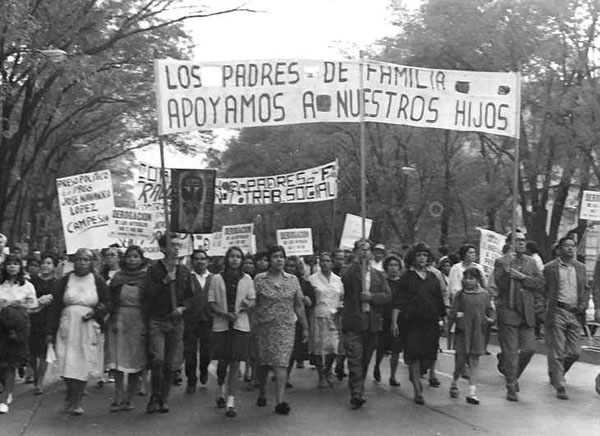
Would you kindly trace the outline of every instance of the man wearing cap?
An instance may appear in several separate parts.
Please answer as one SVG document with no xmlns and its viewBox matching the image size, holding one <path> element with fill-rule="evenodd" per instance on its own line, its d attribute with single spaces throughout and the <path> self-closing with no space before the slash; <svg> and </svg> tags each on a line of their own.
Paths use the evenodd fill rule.
<svg viewBox="0 0 600 436">
<path fill-rule="evenodd" d="M 515 244 L 514 253 L 509 253 L 497 259 L 494 266 L 494 277 L 498 293 L 496 299 L 498 330 L 498 335 L 501 348 L 501 352 L 498 356 L 498 369 L 505 375 L 507 391 L 507 401 L 518 401 L 518 379 L 525 369 L 534 353 L 534 331 L 535 321 L 534 298 L 535 293 L 544 293 L 544 279 L 533 258 L 525 254 L 526 248 L 525 234 L 518 232 L 515 235 Z M 510 243 L 512 238 L 509 236 L 506 243 Z"/>
<path fill-rule="evenodd" d="M 378 243 L 380 244 L 376 244 L 373 250 L 373 259 L 371 265 L 374 269 L 382 272 L 384 271 L 383 262 L 386 254 L 386 250 L 384 244 Z"/>
<path fill-rule="evenodd" d="M 574 362 L 578 360 L 581 351 L 579 341 L 582 324 L 585 320 L 585 311 L 587 307 L 589 298 L 589 290 L 586 284 L 586 270 L 584 264 L 576 260 L 576 242 L 574 238 L 568 235 L 558 241 L 559 257 L 545 265 L 544 272 L 547 307 L 545 324 L 548 368 L 551 384 L 555 387 L 557 398 L 567 400 L 568 396 L 565 387 L 565 375 Z"/>
</svg>

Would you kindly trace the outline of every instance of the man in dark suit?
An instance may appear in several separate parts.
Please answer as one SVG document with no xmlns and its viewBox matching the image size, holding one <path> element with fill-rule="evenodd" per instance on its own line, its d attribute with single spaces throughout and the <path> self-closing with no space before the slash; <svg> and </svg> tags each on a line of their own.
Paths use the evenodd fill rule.
<svg viewBox="0 0 600 436">
<path fill-rule="evenodd" d="M 377 346 L 378 337 L 383 325 L 382 306 L 391 302 L 391 291 L 386 279 L 381 272 L 371 268 L 370 262 L 372 255 L 372 243 L 368 240 L 357 240 L 354 247 L 354 261 L 348 268 L 342 279 L 344 287 L 344 311 L 342 317 L 342 327 L 344 346 L 349 368 L 349 385 L 351 393 L 351 404 L 356 408 L 361 407 L 366 401 L 364 394 L 364 383 L 369 363 L 373 353 Z"/>
<path fill-rule="evenodd" d="M 544 269 L 547 308 L 545 321 L 548 369 L 551 383 L 555 387 L 557 398 L 567 400 L 568 396 L 565 387 L 565 375 L 574 362 L 578 360 L 580 353 L 579 339 L 589 298 L 589 290 L 586 283 L 586 270 L 584 264 L 575 260 L 576 242 L 572 236 L 565 236 L 559 240 L 558 246 L 560 251 L 559 257 L 547 264 Z"/>
<path fill-rule="evenodd" d="M 509 253 L 496 260 L 494 268 L 494 277 L 498 293 L 496 298 L 498 331 L 499 340 L 502 352 L 498 356 L 498 369 L 505 375 L 507 390 L 507 401 L 518 401 L 518 379 L 525 369 L 534 353 L 534 331 L 535 321 L 534 298 L 535 293 L 544 293 L 544 279 L 533 258 L 525 254 L 526 248 L 525 234 L 518 232 L 515 235 L 515 253 Z"/>
<path fill-rule="evenodd" d="M 183 314 L 184 324 L 183 344 L 184 348 L 185 372 L 187 380 L 186 393 L 195 393 L 198 379 L 198 353 L 200 357 L 199 361 L 200 383 L 206 385 L 208 377 L 208 366 L 210 362 L 210 339 L 212 323 L 211 309 L 208 300 L 208 290 L 213 275 L 206 269 L 210 260 L 205 250 L 196 248 L 191 255 L 192 269 L 192 288 L 194 296 Z"/>
</svg>

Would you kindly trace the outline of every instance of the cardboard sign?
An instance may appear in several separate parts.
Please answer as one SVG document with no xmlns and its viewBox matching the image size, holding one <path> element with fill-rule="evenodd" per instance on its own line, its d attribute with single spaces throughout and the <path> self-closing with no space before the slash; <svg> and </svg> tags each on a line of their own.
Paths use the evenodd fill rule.
<svg viewBox="0 0 600 436">
<path fill-rule="evenodd" d="M 190 60 L 155 60 L 155 67 L 158 125 L 160 135 L 187 131 L 325 122 L 359 122 L 363 111 L 365 121 L 464 131 L 474 131 L 513 137 L 517 137 L 519 120 L 520 78 L 517 73 L 476 72 L 419 68 L 375 61 L 334 61 L 295 59 L 274 59 L 203 63 Z"/>
<path fill-rule="evenodd" d="M 108 246 L 108 234 L 111 214 L 114 207 L 114 201 L 111 175 L 109 170 L 88 173 L 62 178 L 56 180 L 63 229 L 67 253 L 71 254 L 76 252 L 78 248 L 101 249 Z"/>
<path fill-rule="evenodd" d="M 339 248 L 353 250 L 355 242 L 363 237 L 362 234 L 362 217 L 347 213 L 346 215 Z M 365 229 L 367 239 L 370 234 L 372 223 L 371 219 L 366 218 Z"/>
<path fill-rule="evenodd" d="M 483 267 L 486 278 L 489 277 L 494 267 L 495 260 L 503 255 L 502 249 L 505 244 L 506 238 L 504 235 L 482 228 L 477 228 L 481 231 L 480 247 L 479 251 L 480 255 L 480 263 Z"/>
<path fill-rule="evenodd" d="M 135 209 L 115 207 L 112 212 L 111 216 L 109 236 L 121 239 L 147 239 L 153 236 L 156 224 L 155 214 L 151 211 L 140 211 Z"/>
<path fill-rule="evenodd" d="M 244 254 L 253 252 L 252 242 L 253 226 L 255 226 L 251 223 L 249 224 L 243 224 L 227 226 L 223 226 L 222 229 L 223 236 L 222 245 L 223 250 L 225 251 L 232 246 L 237 246 L 243 250 Z"/>
<path fill-rule="evenodd" d="M 214 233 L 200 234 L 193 234 L 194 249 L 202 249 L 206 251 L 209 256 L 224 256 L 225 252 L 223 248 L 223 232 L 212 232 Z"/>
<path fill-rule="evenodd" d="M 155 210 L 160 212 L 164 212 L 164 205 L 163 199 L 166 194 L 169 206 L 170 205 L 171 195 L 171 169 L 165 169 L 165 176 L 167 183 L 167 188 L 166 193 L 163 188 L 161 179 L 160 168 L 142 163 L 138 167 L 139 172 L 137 182 L 134 186 L 134 195 L 136 199 L 136 208 L 143 210 Z"/>
<path fill-rule="evenodd" d="M 283 246 L 285 249 L 287 256 L 295 255 L 297 256 L 310 255 L 314 254 L 312 236 L 312 228 L 298 228 L 296 229 L 281 229 L 276 231 L 277 235 L 277 244 Z"/>
<path fill-rule="evenodd" d="M 212 231 L 213 214 L 215 198 L 215 184 L 216 170 L 184 169 L 171 169 L 172 183 L 171 231 L 183 233 L 206 233 Z"/>
<path fill-rule="evenodd" d="M 580 219 L 592 220 L 596 221 L 600 221 L 600 191 L 584 191 L 581 203 L 580 212 Z"/>
<path fill-rule="evenodd" d="M 338 164 L 335 160 L 327 164 L 293 173 L 270 176 L 249 177 L 241 178 L 221 178 L 217 179 L 215 191 L 215 203 L 230 205 L 254 205 L 288 203 L 299 203 L 324 201 L 337 198 L 337 186 Z"/>
</svg>

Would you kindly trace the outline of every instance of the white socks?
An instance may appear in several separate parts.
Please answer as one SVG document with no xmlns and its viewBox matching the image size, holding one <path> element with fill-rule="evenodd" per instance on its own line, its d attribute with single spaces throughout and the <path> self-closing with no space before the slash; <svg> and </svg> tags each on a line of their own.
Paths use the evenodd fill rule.
<svg viewBox="0 0 600 436">
<path fill-rule="evenodd" d="M 229 395 L 227 398 L 227 403 L 226 407 L 228 408 L 232 408 L 235 407 L 234 402 L 234 396 Z"/>
</svg>

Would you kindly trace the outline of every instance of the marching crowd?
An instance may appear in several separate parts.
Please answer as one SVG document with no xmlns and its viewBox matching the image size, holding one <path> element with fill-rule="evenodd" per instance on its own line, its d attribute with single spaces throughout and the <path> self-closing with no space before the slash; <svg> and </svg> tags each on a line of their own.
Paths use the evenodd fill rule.
<svg viewBox="0 0 600 436">
<path fill-rule="evenodd" d="M 134 397 L 145 392 L 149 380 L 148 413 L 168 413 L 170 389 L 175 384 L 186 383 L 185 393 L 194 394 L 198 384 L 207 385 L 209 363 L 216 360 L 216 405 L 229 417 L 237 416 L 235 397 L 241 379 L 258 389 L 257 407 L 267 407 L 266 385 L 271 378 L 276 383 L 274 411 L 287 416 L 292 408 L 284 397 L 292 369 L 308 360 L 317 369 L 319 389 L 331 386 L 335 376 L 341 381 L 347 373 L 351 407 L 360 408 L 366 403 L 364 388 L 370 362 L 375 354 L 373 378 L 381 382 L 380 364 L 389 354 L 391 387 L 400 385 L 396 378 L 401 353 L 408 370 L 416 404 L 425 404 L 422 379 L 435 389 L 442 385 L 436 375 L 436 362 L 442 335 L 455 353 L 455 370 L 449 388 L 450 398 L 459 398 L 458 379 L 468 378 L 467 404 L 480 404 L 477 389 L 479 359 L 486 353 L 492 327 L 496 326 L 501 349 L 497 367 L 506 379 L 507 401 L 519 401 L 518 381 L 534 353 L 535 335 L 544 332 L 550 381 L 559 399 L 568 400 L 565 375 L 579 356 L 582 321 L 593 288 L 596 307 L 600 307 L 600 279 L 588 284 L 585 266 L 576 259 L 576 241 L 571 234 L 557 241 L 554 258 L 544 265 L 533 243 L 520 232 L 507 238 L 504 255 L 496 260 L 493 272 L 486 278 L 474 245 L 466 244 L 455 253 L 443 252 L 439 260 L 422 241 L 395 251 L 367 240 L 356 241 L 353 252 L 338 249 L 309 258 L 287 257 L 283 246 L 272 246 L 268 251 L 251 256 L 231 246 L 222 258 L 211 259 L 205 250 L 195 249 L 188 259 L 180 255 L 179 239 L 161 235 L 158 243 L 166 258 L 151 263 L 139 246 L 108 247 L 99 253 L 82 247 L 69 259 L 35 251 L 26 260 L 18 248 L 5 249 L 7 238 L 0 233 L 0 413 L 8 413 L 17 374 L 33 385 L 33 393 L 43 395 L 45 373 L 51 370 L 62 378 L 66 390 L 65 411 L 75 415 L 84 414 L 82 403 L 89 378 L 115 381 L 110 412 L 134 410 Z"/>
</svg>

